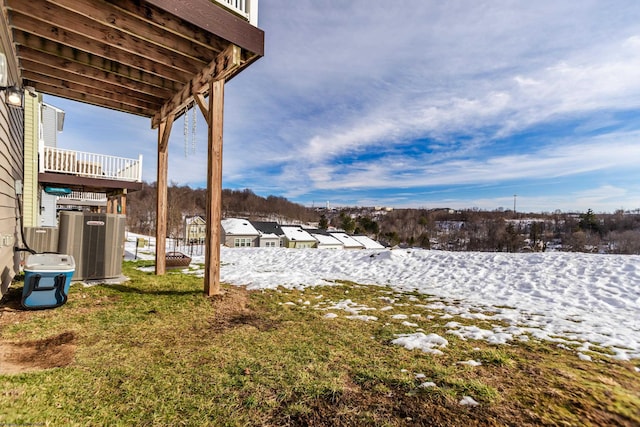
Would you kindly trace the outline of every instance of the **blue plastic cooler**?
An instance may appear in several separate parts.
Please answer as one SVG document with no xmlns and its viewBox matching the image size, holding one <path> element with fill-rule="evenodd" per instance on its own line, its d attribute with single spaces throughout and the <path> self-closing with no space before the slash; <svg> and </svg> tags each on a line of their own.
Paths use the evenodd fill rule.
<svg viewBox="0 0 640 427">
<path fill-rule="evenodd" d="M 28 257 L 24 268 L 25 274 L 24 285 L 22 297 L 22 307 L 29 309 L 37 309 L 52 308 L 60 306 L 66 302 L 72 276 L 75 270 L 75 263 L 74 259 L 71 255 L 53 254 L 33 254 Z"/>
</svg>

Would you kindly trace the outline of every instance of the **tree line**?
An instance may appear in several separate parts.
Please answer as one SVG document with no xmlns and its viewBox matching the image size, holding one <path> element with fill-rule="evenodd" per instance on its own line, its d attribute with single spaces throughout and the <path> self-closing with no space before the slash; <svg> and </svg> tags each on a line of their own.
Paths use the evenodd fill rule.
<svg viewBox="0 0 640 427">
<path fill-rule="evenodd" d="M 314 222 L 318 220 L 318 214 L 313 210 L 292 202 L 282 197 L 273 196 L 263 197 L 255 194 L 249 189 L 237 190 L 223 189 L 222 194 L 222 217 L 239 217 L 258 220 L 270 220 L 280 222 L 289 222 L 293 221 L 303 223 Z M 168 188 L 167 219 L 167 229 L 168 237 L 181 237 L 183 233 L 184 217 L 199 215 L 204 217 L 206 210 L 206 189 L 196 189 L 171 183 Z M 143 183 L 142 190 L 128 194 L 127 202 L 127 221 L 129 229 L 133 232 L 149 235 L 155 234 L 157 196 L 156 183 Z"/>
<path fill-rule="evenodd" d="M 587 252 L 599 252 L 629 254 L 640 254 L 640 210 L 628 211 L 619 210 L 612 214 L 595 214 L 592 210 L 582 213 L 564 213 L 559 211 L 548 213 L 515 214 L 511 211 L 498 210 L 494 211 L 435 209 L 397 209 L 386 213 L 364 208 L 349 208 L 322 214 L 321 223 L 359 234 L 367 234 L 388 246 L 405 246 L 462 251 L 500 251 L 509 252 L 557 250 Z"/>
<path fill-rule="evenodd" d="M 483 211 L 476 209 L 457 210 L 445 209 L 397 209 L 390 211 L 371 208 L 311 209 L 278 196 L 260 197 L 249 189 L 237 190 L 224 189 L 222 193 L 222 217 L 236 217 L 277 222 L 281 224 L 301 223 L 324 229 L 333 227 L 354 234 L 367 235 L 388 246 L 401 246 L 462 251 L 501 251 L 510 252 L 555 250 L 633 254 L 640 254 L 640 209 L 629 211 L 619 210 L 613 213 L 595 213 L 591 210 L 581 213 L 570 213 L 558 211 L 551 213 L 517 213 L 507 210 Z M 206 215 L 206 190 L 172 184 L 168 188 L 168 212 L 167 227 L 168 237 L 182 237 L 185 216 Z M 148 235 L 155 234 L 156 200 L 156 183 L 143 183 L 142 190 L 128 194 L 127 218 L 129 230 Z"/>
</svg>

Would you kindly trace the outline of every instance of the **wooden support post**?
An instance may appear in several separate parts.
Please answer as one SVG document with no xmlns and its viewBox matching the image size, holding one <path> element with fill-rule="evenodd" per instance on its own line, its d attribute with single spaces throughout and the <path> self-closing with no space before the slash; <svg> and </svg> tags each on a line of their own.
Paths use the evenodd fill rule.
<svg viewBox="0 0 640 427">
<path fill-rule="evenodd" d="M 108 196 L 107 198 L 106 213 L 108 214 L 113 213 L 113 207 L 112 209 L 113 204 L 113 200 L 111 196 Z"/>
<path fill-rule="evenodd" d="M 175 116 L 170 114 L 166 120 L 160 123 L 158 129 L 158 156 L 157 179 L 157 199 L 156 222 L 156 258 L 155 275 L 163 275 L 166 271 L 166 245 L 167 223 L 167 214 L 168 208 L 167 204 L 168 186 L 167 174 L 168 170 L 168 143 L 173 121 Z"/>
<path fill-rule="evenodd" d="M 209 106 L 205 113 L 207 117 L 208 129 L 208 165 L 207 190 L 205 261 L 204 294 L 208 296 L 220 295 L 220 234 L 222 187 L 222 158 L 223 136 L 224 90 L 225 79 L 210 81 L 209 100 Z"/>
<path fill-rule="evenodd" d="M 127 189 L 124 189 L 122 194 L 120 197 L 121 214 L 126 215 L 126 211 L 127 193 Z"/>
</svg>

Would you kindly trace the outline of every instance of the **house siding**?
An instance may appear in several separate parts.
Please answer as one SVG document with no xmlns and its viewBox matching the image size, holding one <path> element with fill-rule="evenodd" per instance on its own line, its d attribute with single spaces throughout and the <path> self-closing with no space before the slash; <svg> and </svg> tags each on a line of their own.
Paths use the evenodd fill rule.
<svg viewBox="0 0 640 427">
<path fill-rule="evenodd" d="M 25 227 L 36 227 L 40 226 L 38 219 L 39 213 L 38 192 L 38 154 L 39 132 L 39 97 L 25 96 L 24 140 L 24 176 L 23 219 Z"/>
<path fill-rule="evenodd" d="M 224 245 L 232 248 L 235 247 L 235 243 L 236 239 L 250 239 L 250 247 L 254 247 L 258 246 L 258 237 L 254 235 L 241 235 L 229 234 L 225 234 L 223 241 Z"/>
<path fill-rule="evenodd" d="M 259 237 L 258 241 L 259 247 L 280 247 L 281 243 L 281 239 L 278 237 Z"/>
<path fill-rule="evenodd" d="M 5 294 L 13 278 L 19 270 L 20 254 L 14 252 L 14 246 L 21 244 L 19 223 L 16 219 L 18 215 L 18 207 L 16 191 L 16 180 L 23 180 L 23 129 L 24 121 L 23 110 L 9 107 L 5 103 L 6 92 L 0 93 L 0 280 L 0 294 Z M 4 15 L 0 15 L 0 51 L 6 54 L 9 76 L 9 84 L 19 82 L 16 60 L 9 42 L 11 40 Z"/>
<path fill-rule="evenodd" d="M 59 110 L 49 105 L 43 104 L 42 107 L 43 136 L 45 146 L 53 147 L 57 147 L 57 139 L 59 127 Z"/>
<path fill-rule="evenodd" d="M 310 241 L 290 240 L 286 238 L 285 239 L 285 246 L 288 248 L 294 249 L 305 248 L 312 248 L 316 247 L 317 243 L 314 239 L 314 241 Z"/>
<path fill-rule="evenodd" d="M 185 242 L 190 243 L 203 243 L 206 237 L 206 222 L 199 215 L 194 217 L 186 217 L 184 221 L 184 238 Z"/>
</svg>

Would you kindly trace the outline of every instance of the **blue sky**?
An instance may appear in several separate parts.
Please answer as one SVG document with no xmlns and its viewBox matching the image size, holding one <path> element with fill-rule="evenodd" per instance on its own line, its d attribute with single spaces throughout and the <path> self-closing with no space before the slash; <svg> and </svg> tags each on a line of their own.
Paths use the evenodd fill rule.
<svg viewBox="0 0 640 427">
<path fill-rule="evenodd" d="M 265 30 L 265 56 L 226 84 L 223 172 L 223 188 L 252 189 L 256 194 L 282 196 L 304 205 L 422 207 L 511 209 L 517 193 L 517 211 L 607 211 L 640 208 L 640 4 L 637 0 L 495 1 L 416 0 L 386 1 L 273 0 L 260 2 L 259 27 Z M 65 128 L 59 139 L 59 147 L 130 157 L 144 156 L 143 180 L 155 182 L 157 134 L 147 119 L 46 96 L 45 101 L 66 111 Z M 198 110 L 193 152 L 193 109 L 189 114 L 186 138 L 183 117 L 174 122 L 169 149 L 169 182 L 203 188 L 206 181 L 206 127 Z"/>
</svg>

